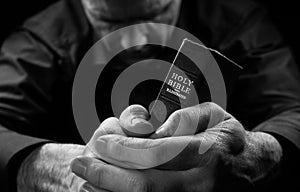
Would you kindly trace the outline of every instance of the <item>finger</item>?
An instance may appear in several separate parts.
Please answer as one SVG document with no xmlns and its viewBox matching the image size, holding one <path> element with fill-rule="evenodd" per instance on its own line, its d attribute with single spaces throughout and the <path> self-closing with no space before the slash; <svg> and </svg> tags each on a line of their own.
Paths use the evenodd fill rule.
<svg viewBox="0 0 300 192">
<path fill-rule="evenodd" d="M 118 166 L 126 168 L 145 169 L 157 166 L 164 158 L 164 157 L 157 154 L 164 150 L 160 148 L 167 148 L 169 138 L 160 139 L 155 140 L 130 137 L 126 137 L 118 135 L 107 135 L 99 138 L 96 145 L 101 158 L 108 162 Z M 169 148 L 168 152 L 171 153 L 176 151 L 173 149 L 178 149 L 178 145 L 172 144 Z M 167 156 L 166 152 L 163 154 Z"/>
<path fill-rule="evenodd" d="M 205 167 L 198 169 L 192 169 L 185 171 L 164 171 L 152 169 L 148 170 L 141 171 L 124 169 L 112 166 L 111 165 L 103 166 L 103 162 L 92 158 L 80 157 L 73 161 L 71 165 L 72 171 L 76 173 L 79 176 L 87 181 L 87 183 L 95 188 L 99 188 L 102 190 L 117 192 L 129 192 L 152 191 L 158 192 L 169 191 L 184 191 L 188 189 L 193 189 L 198 191 L 203 191 L 208 189 L 206 185 L 210 184 L 210 180 L 215 177 L 214 172 L 211 167 Z M 77 169 L 75 165 L 78 165 L 78 160 L 80 163 L 79 167 L 84 167 L 84 169 L 81 168 Z"/>
<path fill-rule="evenodd" d="M 219 106 L 217 104 L 210 102 L 206 102 L 208 103 L 203 103 L 195 106 L 186 108 L 176 111 L 172 114 L 170 116 L 167 120 L 150 138 L 158 138 L 174 136 L 191 135 L 205 131 L 207 129 L 211 128 L 225 120 L 233 117 Z"/>
<path fill-rule="evenodd" d="M 77 175 L 85 180 L 90 184 L 95 187 L 110 191 L 117 192 L 128 192 L 141 191 L 145 191 L 145 187 L 147 188 L 148 183 L 145 175 L 141 172 L 134 170 L 123 169 L 115 166 L 106 164 L 99 160 L 93 158 L 87 157 L 79 157 L 72 161 L 71 167 L 73 172 Z"/>
<path fill-rule="evenodd" d="M 119 118 L 112 117 L 108 118 L 101 123 L 99 127 L 95 132 L 92 138 L 92 139 L 96 139 L 101 136 L 104 135 L 110 134 L 114 134 L 125 135 L 124 131 L 123 133 L 119 120 L 117 119 Z"/>
<path fill-rule="evenodd" d="M 94 155 L 98 156 L 98 151 L 96 146 L 95 145 L 96 140 L 101 136 L 110 134 L 114 134 L 125 135 L 125 133 L 123 132 L 118 119 L 114 117 L 111 117 L 102 122 L 98 129 L 95 132 L 90 140 L 87 145 L 88 150 L 90 150 Z"/>
<path fill-rule="evenodd" d="M 108 135 L 100 137 L 98 141 L 101 149 L 100 154 L 101 158 L 115 165 L 126 168 L 142 169 L 146 169 L 160 166 L 162 168 L 167 168 L 172 167 L 177 170 L 189 168 L 207 161 L 205 153 L 199 153 L 204 147 L 206 152 L 213 144 L 215 138 L 201 134 L 194 136 L 188 136 L 172 137 L 157 139 L 152 139 L 130 138 L 118 135 Z"/>
<path fill-rule="evenodd" d="M 110 192 L 110 191 L 103 189 L 98 188 L 94 186 L 93 185 L 88 183 L 89 182 L 86 182 L 80 187 L 79 192 Z"/>
<path fill-rule="evenodd" d="M 107 164 L 100 160 L 94 158 L 88 157 L 78 157 L 72 161 L 71 166 L 71 170 L 78 176 L 85 180 L 92 185 L 102 189 L 113 191 L 121 191 L 118 187 L 118 185 L 122 185 L 124 186 L 126 181 L 127 182 L 125 178 L 129 177 L 128 176 L 122 169 Z M 117 182 L 118 184 L 117 186 L 116 184 Z"/>
</svg>

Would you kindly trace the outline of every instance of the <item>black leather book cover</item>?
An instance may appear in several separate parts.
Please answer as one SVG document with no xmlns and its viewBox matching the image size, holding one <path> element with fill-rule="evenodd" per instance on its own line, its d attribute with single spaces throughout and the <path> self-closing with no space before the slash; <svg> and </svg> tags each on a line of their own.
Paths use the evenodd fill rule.
<svg viewBox="0 0 300 192">
<path fill-rule="evenodd" d="M 208 84 L 207 78 L 210 78 L 214 81 L 214 75 L 218 75 L 218 70 L 214 71 L 209 69 L 215 67 L 213 63 L 216 63 L 223 78 L 227 95 L 231 94 L 233 86 L 242 69 L 241 67 L 217 51 L 208 48 L 202 45 L 193 42 L 189 40 L 185 40 L 174 61 L 173 64 L 168 73 L 164 83 L 157 98 L 158 102 L 155 103 L 150 112 L 161 124 L 168 116 L 176 110 L 196 105 L 205 102 L 212 101 L 210 88 Z M 212 71 L 209 77 L 205 74 L 208 70 Z M 213 82 L 218 86 L 218 82 Z M 192 59 L 188 56 L 193 56 Z M 217 77 L 215 81 L 218 81 Z"/>
</svg>

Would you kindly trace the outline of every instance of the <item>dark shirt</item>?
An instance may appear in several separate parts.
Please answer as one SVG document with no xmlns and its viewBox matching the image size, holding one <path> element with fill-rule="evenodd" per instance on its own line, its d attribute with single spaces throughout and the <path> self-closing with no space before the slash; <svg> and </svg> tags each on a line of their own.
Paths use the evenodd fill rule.
<svg viewBox="0 0 300 192">
<path fill-rule="evenodd" d="M 16 167 L 24 157 L 23 153 L 30 147 L 50 141 L 62 143 L 73 143 L 84 144 L 76 128 L 72 114 L 72 85 L 77 67 L 87 50 L 95 43 L 92 30 L 83 11 L 79 0 L 58 1 L 44 11 L 29 19 L 17 30 L 6 39 L 1 47 L 0 64 L 0 176 L 1 182 L 8 178 L 8 167 Z M 289 153 L 299 154 L 300 144 L 300 83 L 295 62 L 290 50 L 284 43 L 280 35 L 269 21 L 265 11 L 251 1 L 243 0 L 224 1 L 220 0 L 183 1 L 177 26 L 188 31 L 197 37 L 207 46 L 218 50 L 239 64 L 243 66 L 244 70 L 238 78 L 234 93 L 228 99 L 228 111 L 240 121 L 248 130 L 268 132 L 277 137 L 283 146 L 285 157 Z"/>
</svg>

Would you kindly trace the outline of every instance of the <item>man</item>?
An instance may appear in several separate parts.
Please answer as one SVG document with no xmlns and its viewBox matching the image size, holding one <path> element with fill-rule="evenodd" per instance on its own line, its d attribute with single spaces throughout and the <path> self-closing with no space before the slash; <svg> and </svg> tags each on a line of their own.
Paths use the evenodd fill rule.
<svg viewBox="0 0 300 192">
<path fill-rule="evenodd" d="M 296 163 L 299 153 L 300 101 L 299 78 L 290 50 L 284 45 L 280 36 L 267 19 L 263 11 L 250 1 L 205 1 L 155 0 L 156 1 L 138 0 L 132 2 L 120 0 L 68 0 L 58 2 L 41 13 L 30 19 L 4 42 L 1 49 L 0 66 L 0 152 L 1 185 L 8 178 L 11 187 L 17 185 L 18 191 L 75 191 L 80 189 L 94 191 L 210 191 L 218 187 L 217 183 L 223 180 L 239 184 L 220 183 L 219 187 L 228 187 L 232 190 L 240 190 L 242 186 L 251 189 L 252 183 L 257 190 L 279 187 L 286 188 L 293 186 L 294 180 L 286 171 L 296 171 Z M 209 159 L 220 155 L 221 160 L 207 161 L 202 165 L 202 158 L 187 149 L 186 154 L 160 168 L 143 171 L 122 169 L 122 161 L 130 165 L 137 163 L 138 159 L 124 158 L 121 154 L 117 160 L 114 151 L 106 153 L 107 160 L 113 159 L 118 166 L 107 164 L 93 157 L 83 144 L 75 127 L 71 110 L 71 87 L 76 68 L 85 53 L 95 41 L 117 28 L 144 21 L 153 21 L 176 25 L 194 34 L 209 47 L 215 48 L 243 66 L 244 70 L 239 79 L 235 92 L 229 99 L 229 114 L 213 104 L 177 112 L 189 114 L 196 110 L 197 117 L 208 121 L 216 117 L 208 114 L 219 114 L 227 118 L 216 120 L 215 128 L 220 122 L 225 134 L 219 145 L 226 148 L 215 148 L 205 156 Z M 99 152 L 103 153 L 109 145 L 108 139 L 126 141 L 126 137 L 114 135 L 103 139 L 103 145 L 99 145 Z M 125 35 L 120 44 L 125 47 L 131 41 L 145 41 L 142 35 L 131 36 Z M 208 126 L 204 123 L 200 140 L 213 137 Z M 113 120 L 107 127 L 120 135 L 118 122 Z M 239 145 L 232 144 L 221 145 L 226 141 L 236 143 L 234 138 L 241 139 L 245 142 L 245 149 Z M 87 155 L 72 162 L 72 169 L 80 178 L 71 173 L 70 166 L 72 160 L 79 155 Z M 166 137 L 170 126 L 166 126 L 165 132 L 157 135 L 158 139 Z M 142 139 L 137 141 L 138 146 L 147 148 Z M 237 158 L 229 154 L 243 154 Z M 248 129 L 256 132 L 245 132 L 244 127 Z M 190 157 L 190 161 L 186 161 L 185 157 Z M 216 182 L 215 177 L 222 177 Z M 242 122 L 243 126 L 234 119 Z"/>
</svg>

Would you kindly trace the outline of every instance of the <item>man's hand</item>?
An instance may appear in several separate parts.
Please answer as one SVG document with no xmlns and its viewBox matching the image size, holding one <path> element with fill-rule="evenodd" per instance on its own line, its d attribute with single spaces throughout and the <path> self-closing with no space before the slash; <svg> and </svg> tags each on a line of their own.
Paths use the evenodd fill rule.
<svg viewBox="0 0 300 192">
<path fill-rule="evenodd" d="M 164 125 L 149 139 L 134 138 L 130 138 L 120 134 L 102 135 L 95 140 L 94 144 L 98 146 L 94 148 L 101 157 L 112 164 L 123 167 L 140 168 L 146 168 L 160 164 L 155 168 L 161 170 L 145 170 L 141 171 L 118 168 L 112 165 L 104 165 L 98 160 L 86 157 L 73 162 L 73 166 L 80 162 L 84 164 L 86 168 L 84 172 L 73 169 L 74 172 L 94 186 L 106 185 L 104 188 L 111 191 L 135 191 L 138 189 L 142 191 L 170 191 L 174 186 L 177 190 L 184 191 L 212 191 L 215 187 L 218 175 L 225 170 L 226 170 L 228 175 L 233 175 L 243 181 L 251 182 L 263 179 L 276 170 L 280 161 L 281 155 L 281 147 L 275 138 L 268 134 L 259 132 L 247 132 L 240 123 L 220 107 L 212 103 L 206 103 L 197 106 L 177 111 L 171 115 Z M 174 159 L 168 159 L 171 152 L 179 148 L 183 149 Z M 196 135 L 191 135 L 194 129 L 189 129 L 194 126 L 195 121 L 197 125 L 196 130 Z M 220 164 L 225 169 L 219 169 Z M 183 188 L 178 188 L 179 184 Z M 174 132 L 178 135 L 173 136 Z M 227 178 L 218 178 L 225 180 Z"/>
<path fill-rule="evenodd" d="M 120 164 L 120 162 L 114 160 L 103 156 L 102 157 L 98 150 L 106 145 L 98 140 L 100 137 L 107 135 L 127 137 L 123 131 L 119 121 L 117 118 L 108 118 L 100 125 L 87 145 L 86 151 L 91 151 L 98 158 L 84 156 L 76 158 L 72 163 L 72 171 L 76 173 L 80 177 L 88 181 L 80 188 L 87 191 L 99 191 L 99 189 L 116 192 L 134 192 L 153 191 L 157 192 L 164 191 L 182 191 L 194 187 L 189 184 L 192 183 L 198 183 L 201 188 L 206 189 L 210 188 L 212 184 L 204 182 L 206 180 L 200 180 L 195 177 L 201 175 L 204 177 L 212 177 L 212 175 L 208 175 L 205 167 L 202 171 L 195 170 L 185 171 L 175 171 L 157 170 L 153 169 L 140 171 L 140 170 L 125 169 L 121 167 L 112 165 L 103 161 L 103 158 L 113 164 Z M 129 167 L 129 165 L 123 164 L 123 167 Z"/>
<path fill-rule="evenodd" d="M 70 164 L 73 159 L 78 156 L 83 154 L 85 147 L 80 145 L 64 144 L 60 144 L 48 143 L 50 144 L 45 144 L 32 152 L 24 161 L 21 165 L 18 172 L 17 180 L 17 184 L 18 192 L 39 191 L 44 192 L 64 192 L 68 191 L 77 192 L 84 181 L 72 173 L 70 169 Z"/>
<path fill-rule="evenodd" d="M 101 125 L 94 134 L 94 135 L 86 146 L 70 144 L 58 144 L 52 143 L 46 144 L 34 150 L 22 163 L 18 171 L 17 184 L 18 192 L 38 191 L 43 192 L 43 191 L 52 192 L 73 192 L 84 191 L 85 181 L 71 172 L 70 167 L 71 161 L 78 156 L 86 156 L 91 158 L 95 158 L 94 147 L 97 147 L 96 139 L 101 136 L 109 134 L 118 134 L 125 135 L 119 126 L 118 121 L 114 118 L 109 118 L 101 124 Z M 100 192 L 105 190 L 94 188 L 94 191 Z M 82 168 L 77 166 L 77 169 Z M 105 165 L 107 163 L 101 162 Z"/>
<path fill-rule="evenodd" d="M 96 139 L 103 135 L 112 134 L 119 134 L 125 136 L 116 118 L 110 118 L 102 123 L 86 146 L 70 144 L 58 144 L 52 143 L 46 144 L 34 150 L 24 161 L 21 165 L 18 172 L 17 183 L 18 192 L 38 191 L 57 192 L 74 192 L 83 191 L 87 187 L 84 185 L 85 181 L 71 172 L 70 167 L 71 161 L 78 156 L 84 156 L 92 158 L 99 157 L 96 153 L 95 147 L 97 147 Z M 99 187 L 93 190 L 99 192 L 105 191 Z M 79 169 L 83 167 L 77 166 L 76 169 Z M 106 164 L 103 161 L 102 164 Z"/>
</svg>

